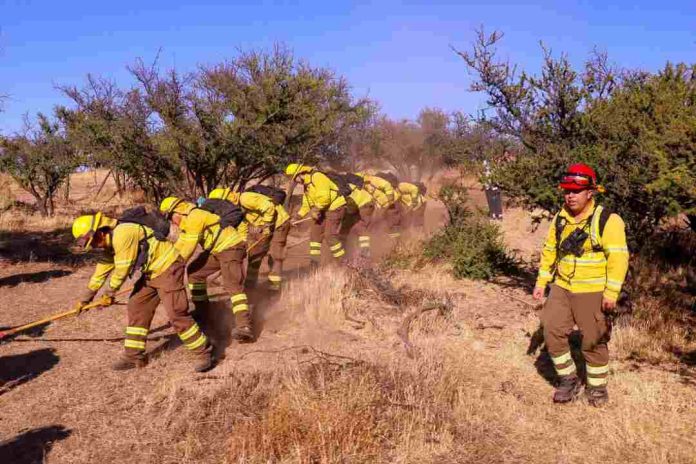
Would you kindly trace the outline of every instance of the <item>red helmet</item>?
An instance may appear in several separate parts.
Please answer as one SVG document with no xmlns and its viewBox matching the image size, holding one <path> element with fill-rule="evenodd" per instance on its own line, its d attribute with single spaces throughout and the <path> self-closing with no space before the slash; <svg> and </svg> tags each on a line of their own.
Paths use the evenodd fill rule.
<svg viewBox="0 0 696 464">
<path fill-rule="evenodd" d="M 597 180 L 595 171 L 589 166 L 583 163 L 577 163 L 569 166 L 565 173 L 562 177 L 559 186 L 562 190 L 579 191 L 587 189 L 597 190 Z"/>
</svg>

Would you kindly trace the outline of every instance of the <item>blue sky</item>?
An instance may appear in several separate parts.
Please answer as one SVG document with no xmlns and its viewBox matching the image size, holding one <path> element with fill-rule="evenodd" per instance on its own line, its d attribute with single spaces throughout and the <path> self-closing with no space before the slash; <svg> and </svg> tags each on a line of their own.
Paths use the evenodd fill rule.
<svg viewBox="0 0 696 464">
<path fill-rule="evenodd" d="M 430 106 L 473 113 L 483 105 L 481 96 L 467 91 L 471 78 L 461 60 L 449 47 L 466 48 L 473 38 L 477 27 L 502 30 L 506 35 L 500 52 L 530 72 L 539 69 L 541 40 L 555 52 L 567 52 L 573 62 L 581 64 L 595 45 L 608 52 L 611 60 L 621 66 L 655 70 L 668 60 L 696 62 L 696 2 L 690 1 L 536 1 L 446 1 L 312 2 L 288 1 L 232 2 L 205 0 L 199 2 L 175 0 L 61 1 L 0 0 L 0 92 L 11 95 L 0 115 L 0 132 L 8 133 L 21 128 L 23 113 L 49 112 L 54 105 L 65 102 L 55 85 L 81 84 L 89 71 L 128 86 L 131 82 L 125 67 L 139 57 L 150 61 L 162 47 L 161 64 L 189 72 L 199 64 L 215 63 L 233 55 L 237 49 L 268 47 L 281 41 L 314 65 L 327 66 L 348 78 L 358 96 L 368 95 L 380 102 L 384 113 L 396 118 L 415 118 L 421 107 Z"/>
</svg>

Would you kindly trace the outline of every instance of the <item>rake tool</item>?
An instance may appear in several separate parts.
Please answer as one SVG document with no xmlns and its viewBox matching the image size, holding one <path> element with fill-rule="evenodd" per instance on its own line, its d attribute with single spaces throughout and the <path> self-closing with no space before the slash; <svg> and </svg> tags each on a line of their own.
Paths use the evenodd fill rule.
<svg viewBox="0 0 696 464">
<path fill-rule="evenodd" d="M 38 320 L 13 328 L 4 331 L 0 331 L 0 341 L 2 339 L 16 334 L 42 325 L 54 321 L 79 314 L 79 313 L 102 306 L 104 306 L 98 301 L 89 304 L 80 309 L 74 309 L 54 314 Z M 119 296 L 127 293 L 131 291 L 132 287 L 120 291 L 114 295 Z"/>
</svg>

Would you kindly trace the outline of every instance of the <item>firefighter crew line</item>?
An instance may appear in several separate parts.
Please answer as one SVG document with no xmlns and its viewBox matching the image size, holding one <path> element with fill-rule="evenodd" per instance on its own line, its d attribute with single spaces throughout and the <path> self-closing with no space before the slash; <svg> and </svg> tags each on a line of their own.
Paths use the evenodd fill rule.
<svg viewBox="0 0 696 464">
<path fill-rule="evenodd" d="M 113 367 L 117 371 L 147 366 L 146 342 L 157 306 L 162 303 L 173 328 L 192 355 L 193 369 L 197 372 L 209 371 L 215 364 L 212 342 L 206 334 L 212 330 L 207 282 L 212 275 L 220 273 L 224 290 L 228 294 L 235 323 L 230 337 L 241 343 L 255 341 L 249 302 L 246 291 L 257 286 L 261 263 L 268 256 L 268 290 L 277 294 L 282 289 L 282 273 L 288 234 L 293 223 L 311 221 L 308 251 L 311 267 L 320 266 L 323 251 L 328 252 L 333 261 L 342 262 L 347 254 L 346 244 L 354 235 L 357 241 L 356 260 L 369 260 L 371 256 L 371 238 L 379 225 L 384 224 L 391 239 L 398 239 L 403 226 L 423 227 L 426 187 L 421 183 L 400 182 L 392 173 L 338 173 L 323 171 L 311 166 L 293 163 L 285 169 L 284 175 L 304 188 L 300 210 L 292 217 L 284 207 L 286 195 L 281 189 L 258 184 L 242 192 L 227 188 L 216 188 L 205 198 L 196 203 L 172 196 L 162 200 L 156 213 L 141 206 L 126 211 L 117 219 L 101 213 L 80 216 L 73 222 L 72 231 L 78 248 L 102 250 L 102 254 L 85 289 L 73 307 L 77 313 L 91 303 L 100 289 L 107 286 L 98 302 L 106 307 L 111 304 L 127 278 L 134 277 L 135 284 L 127 304 L 127 320 L 123 354 Z M 174 243 L 169 241 L 171 223 L 178 227 L 178 236 Z M 189 294 L 195 310 L 189 314 Z"/>
<path fill-rule="evenodd" d="M 211 342 L 205 333 L 209 306 L 207 279 L 219 271 L 236 323 L 231 337 L 241 342 L 254 341 L 249 303 L 244 289 L 256 287 L 261 264 L 267 255 L 269 263 L 269 291 L 278 292 L 282 286 L 282 271 L 288 232 L 294 222 L 310 221 L 308 253 L 311 267 L 318 267 L 325 251 L 335 263 L 345 259 L 347 242 L 353 237 L 357 240 L 356 259 L 369 260 L 376 225 L 383 225 L 390 238 L 397 240 L 405 227 L 423 227 L 426 187 L 421 183 L 400 182 L 393 174 L 360 172 L 339 174 L 292 162 L 283 173 L 304 189 L 300 208 L 292 218 L 284 206 L 284 191 L 260 184 L 241 192 L 222 187 L 214 190 L 198 205 L 176 197 L 165 198 L 159 206 L 161 216 L 146 212 L 143 206 L 126 211 L 118 220 L 100 213 L 78 217 L 71 228 L 79 247 L 103 249 L 104 253 L 74 309 L 78 311 L 90 303 L 111 274 L 107 288 L 99 301 L 104 305 L 113 304 L 114 296 L 129 276 L 140 273 L 127 305 L 127 323 L 123 357 L 112 366 L 119 371 L 147 365 L 146 341 L 156 306 L 161 302 L 182 342 L 194 355 L 194 369 L 202 373 L 215 365 Z M 560 212 L 554 216 L 541 253 L 539 272 L 532 296 L 541 301 L 550 288 L 541 316 L 545 342 L 558 378 L 552 401 L 563 404 L 577 399 L 584 382 L 586 398 L 591 405 L 600 406 L 608 402 L 609 344 L 612 315 L 627 272 L 629 256 L 624 224 L 620 216 L 596 203 L 595 194 L 603 191 L 592 168 L 584 164 L 573 164 L 567 169 L 558 186 L 565 200 Z M 582 334 L 582 353 L 586 366 L 586 379 L 580 379 L 569 346 L 569 335 L 576 326 Z M 170 221 L 180 228 L 175 244 L 167 240 Z M 195 311 L 189 315 L 185 275 Z M 193 257 L 199 245 L 203 252 Z"/>
</svg>

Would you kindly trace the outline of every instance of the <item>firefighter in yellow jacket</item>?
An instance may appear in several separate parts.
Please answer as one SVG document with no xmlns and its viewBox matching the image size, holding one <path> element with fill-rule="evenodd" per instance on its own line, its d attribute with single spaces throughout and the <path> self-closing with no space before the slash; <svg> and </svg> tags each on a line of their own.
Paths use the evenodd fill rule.
<svg viewBox="0 0 696 464">
<path fill-rule="evenodd" d="M 582 334 L 582 353 L 586 362 L 587 374 L 585 394 L 589 403 L 599 407 L 608 401 L 607 384 L 609 356 L 607 343 L 610 335 L 610 321 L 627 272 L 629 257 L 623 221 L 617 214 L 613 214 L 595 203 L 594 193 L 602 188 L 598 186 L 594 170 L 584 164 L 572 164 L 559 184 L 564 194 L 564 206 L 554 219 L 543 247 L 538 278 L 533 294 L 535 299 L 542 300 L 546 285 L 551 283 L 551 290 L 541 315 L 545 342 L 560 381 L 554 393 L 554 402 L 563 403 L 574 400 L 581 388 L 569 347 L 568 337 L 576 324 Z"/>
<path fill-rule="evenodd" d="M 244 261 L 246 254 L 246 245 L 240 233 L 233 227 L 220 227 L 221 217 L 198 207 L 192 203 L 175 197 L 167 197 L 160 203 L 160 211 L 179 227 L 180 233 L 175 245 L 184 260 L 189 261 L 199 243 L 204 251 L 188 264 L 188 279 L 192 300 L 198 314 L 205 318 L 209 310 L 209 300 L 207 290 L 207 278 L 220 270 L 224 289 L 230 294 L 232 312 L 235 317 L 235 328 L 232 333 L 232 338 L 242 342 L 248 342 L 254 340 L 247 296 L 244 290 Z"/>
<path fill-rule="evenodd" d="M 364 189 L 364 179 L 354 174 L 349 173 L 344 176 L 349 185 L 352 190 L 351 194 L 346 198 L 347 206 L 342 228 L 342 235 L 345 239 L 351 232 L 357 234 L 359 253 L 362 258 L 369 259 L 371 256 L 371 234 L 372 230 L 371 226 L 375 208 L 375 201 L 368 191 Z"/>
<path fill-rule="evenodd" d="M 245 288 L 254 288 L 257 284 L 260 267 L 263 260 L 269 250 L 272 236 L 274 231 L 276 211 L 273 201 L 264 195 L 250 191 L 240 192 L 227 188 L 217 188 L 210 192 L 209 198 L 226 200 L 241 207 L 245 213 L 244 220 L 237 229 L 249 247 L 247 251 L 248 257 L 247 272 L 245 284 Z"/>
<path fill-rule="evenodd" d="M 285 251 L 287 243 L 287 238 L 292 225 L 290 220 L 290 216 L 284 206 L 286 195 L 284 191 L 274 187 L 273 193 L 270 197 L 274 203 L 276 212 L 275 226 L 271 240 L 268 257 L 269 267 L 268 279 L 271 291 L 280 291 L 282 284 L 282 271 L 285 258 Z"/>
<path fill-rule="evenodd" d="M 355 173 L 364 179 L 364 189 L 370 193 L 374 199 L 376 208 L 376 213 L 378 221 L 384 223 L 391 238 L 396 239 L 401 235 L 395 227 L 397 210 L 398 194 L 391 183 L 387 180 L 376 175 L 359 172 Z"/>
<path fill-rule="evenodd" d="M 196 355 L 195 370 L 200 373 L 213 367 L 212 348 L 206 336 L 188 313 L 188 300 L 184 283 L 185 263 L 172 243 L 155 237 L 154 231 L 145 225 L 129 222 L 121 223 L 100 213 L 78 217 L 73 223 L 72 232 L 78 245 L 86 249 L 95 248 L 103 250 L 104 254 L 98 264 L 89 282 L 87 291 L 82 297 L 79 305 L 83 306 L 89 302 L 110 276 L 108 287 L 102 299 L 105 305 L 113 303 L 114 294 L 120 289 L 126 279 L 136 271 L 142 272 L 129 298 L 127 309 L 128 325 L 125 330 L 124 355 L 112 368 L 116 370 L 124 370 L 145 366 L 147 362 L 146 349 L 146 340 L 156 308 L 162 302 L 173 327 L 177 332 L 184 345 Z"/>
<path fill-rule="evenodd" d="M 290 177 L 296 182 L 304 186 L 303 203 L 296 216 L 303 218 L 309 214 L 313 221 L 310 231 L 310 263 L 315 266 L 321 263 L 321 249 L 324 236 L 328 235 L 329 246 L 334 259 L 341 261 L 346 252 L 340 239 L 341 224 L 345 211 L 346 199 L 340 194 L 338 186 L 324 174 L 311 167 L 295 163 L 291 163 L 286 167 L 285 174 Z"/>
<path fill-rule="evenodd" d="M 404 218 L 405 226 L 410 227 L 415 226 L 416 220 L 415 215 L 421 206 L 423 201 L 423 197 L 420 193 L 419 187 L 416 184 L 408 182 L 400 182 L 398 185 L 398 190 L 400 194 L 399 200 L 402 205 L 402 211 Z"/>
</svg>

